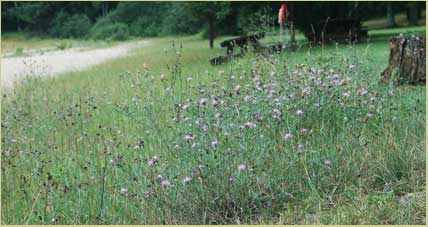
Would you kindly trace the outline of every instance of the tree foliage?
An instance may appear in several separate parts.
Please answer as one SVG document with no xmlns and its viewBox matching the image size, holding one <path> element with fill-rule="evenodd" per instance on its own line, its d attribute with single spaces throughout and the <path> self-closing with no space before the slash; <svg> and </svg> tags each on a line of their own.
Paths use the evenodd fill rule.
<svg viewBox="0 0 428 227">
<path fill-rule="evenodd" d="M 2 31 L 25 31 L 29 33 L 48 35 L 55 37 L 71 37 L 76 38 L 111 37 L 107 35 L 102 37 L 101 33 L 109 34 L 113 31 L 123 31 L 125 35 L 146 37 L 151 36 L 170 35 L 193 34 L 204 31 L 212 42 L 217 35 L 231 34 L 235 35 L 256 30 L 267 29 L 277 25 L 277 18 L 278 10 L 282 2 L 102 2 L 8 2 L 2 2 Z M 292 14 L 296 27 L 302 31 L 310 32 L 311 24 L 327 18 L 348 17 L 358 17 L 362 19 L 367 19 L 375 17 L 384 17 L 388 14 L 387 6 L 392 6 L 389 13 L 406 12 L 411 24 L 415 24 L 421 16 L 421 10 L 425 8 L 425 2 L 286 2 L 295 6 Z"/>
</svg>

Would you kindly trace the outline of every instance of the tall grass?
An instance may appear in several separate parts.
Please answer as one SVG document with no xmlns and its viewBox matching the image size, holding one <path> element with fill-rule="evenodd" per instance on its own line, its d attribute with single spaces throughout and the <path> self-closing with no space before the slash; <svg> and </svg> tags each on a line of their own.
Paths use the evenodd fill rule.
<svg viewBox="0 0 428 227">
<path fill-rule="evenodd" d="M 208 56 L 221 50 L 205 51 L 206 43 L 193 37 L 170 43 L 164 40 L 157 45 L 143 49 L 133 56 L 97 67 L 89 71 L 51 80 L 29 79 L 11 92 L 2 94 L 2 223 L 7 224 L 312 224 L 419 224 L 425 217 L 425 210 L 416 203 L 409 207 L 400 206 L 395 200 L 402 195 L 425 190 L 425 87 L 395 86 L 379 83 L 378 78 L 387 61 L 389 47 L 385 41 L 358 45 L 342 45 L 302 49 L 295 53 L 272 54 L 268 56 L 252 55 L 217 68 L 208 65 Z"/>
</svg>

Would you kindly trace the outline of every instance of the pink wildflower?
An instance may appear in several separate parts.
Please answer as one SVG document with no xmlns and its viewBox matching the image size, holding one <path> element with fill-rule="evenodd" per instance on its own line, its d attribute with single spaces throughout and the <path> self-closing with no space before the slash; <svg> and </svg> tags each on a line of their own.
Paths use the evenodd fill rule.
<svg viewBox="0 0 428 227">
<path fill-rule="evenodd" d="M 164 188 L 166 188 L 170 187 L 170 182 L 167 180 L 162 180 L 161 182 L 161 186 Z"/>
<path fill-rule="evenodd" d="M 238 166 L 238 170 L 241 171 L 245 171 L 246 169 L 246 165 L 245 164 L 241 164 Z"/>
</svg>

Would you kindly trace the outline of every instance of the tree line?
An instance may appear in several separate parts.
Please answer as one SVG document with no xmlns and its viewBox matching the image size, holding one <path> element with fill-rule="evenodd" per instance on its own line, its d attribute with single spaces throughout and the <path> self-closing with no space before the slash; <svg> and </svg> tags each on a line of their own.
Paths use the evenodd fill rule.
<svg viewBox="0 0 428 227">
<path fill-rule="evenodd" d="M 113 2 L 109 1 L 101 2 L 80 2 L 2 2 L 2 32 L 21 31 L 31 34 L 62 38 L 78 38 L 124 40 L 132 36 L 137 37 L 150 37 L 159 36 L 193 34 L 201 32 L 212 41 L 216 36 L 228 34 L 236 35 L 262 28 L 277 26 L 277 16 L 280 5 L 284 2 Z M 289 2 L 294 6 L 293 18 L 299 30 L 309 29 L 310 24 L 328 17 L 333 18 L 356 17 L 362 20 L 370 19 L 374 17 L 387 17 L 389 26 L 395 26 L 394 14 L 400 12 L 407 12 L 410 24 L 416 24 L 421 15 L 421 11 L 425 8 L 425 2 Z"/>
</svg>

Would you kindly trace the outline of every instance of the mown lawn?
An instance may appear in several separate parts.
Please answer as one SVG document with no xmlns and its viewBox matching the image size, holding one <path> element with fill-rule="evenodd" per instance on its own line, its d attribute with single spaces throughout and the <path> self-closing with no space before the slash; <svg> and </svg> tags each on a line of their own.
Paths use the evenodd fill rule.
<svg viewBox="0 0 428 227">
<path fill-rule="evenodd" d="M 70 73 L 50 80 L 29 79 L 12 91 L 2 94 L 2 224 L 317 224 L 420 224 L 425 222 L 425 208 L 418 200 L 404 206 L 396 201 L 402 196 L 414 192 L 425 192 L 425 119 L 426 111 L 425 86 L 396 86 L 379 82 L 380 74 L 387 64 L 389 53 L 387 37 L 361 44 L 333 44 L 320 47 L 302 46 L 298 51 L 266 56 L 251 55 L 222 66 L 210 66 L 208 58 L 224 52 L 221 48 L 208 49 L 208 41 L 193 37 L 152 39 L 153 45 L 136 50 L 133 55 L 104 64 L 83 72 Z"/>
</svg>

